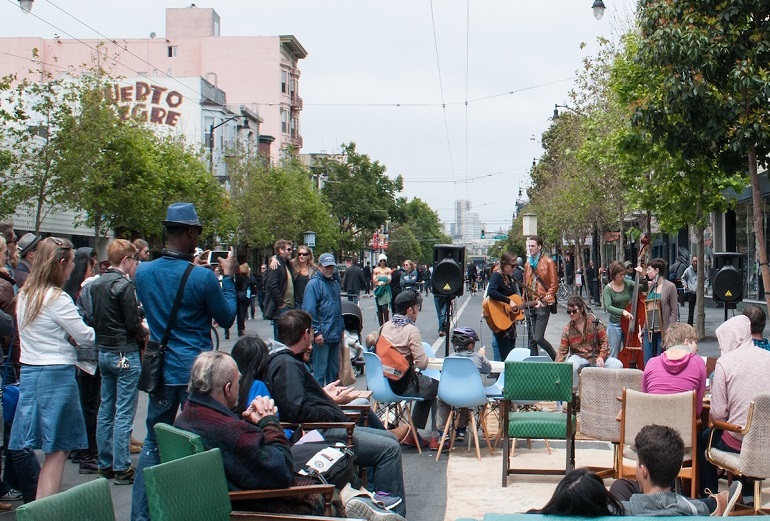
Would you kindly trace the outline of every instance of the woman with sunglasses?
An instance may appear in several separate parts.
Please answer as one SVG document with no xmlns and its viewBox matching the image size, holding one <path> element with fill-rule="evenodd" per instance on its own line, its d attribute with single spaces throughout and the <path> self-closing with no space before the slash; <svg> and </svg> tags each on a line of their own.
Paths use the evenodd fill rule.
<svg viewBox="0 0 770 521">
<path fill-rule="evenodd" d="M 20 395 L 9 442 L 9 450 L 42 449 L 45 454 L 45 459 L 39 475 L 37 490 L 37 499 L 59 493 L 65 462 L 70 451 L 88 448 L 88 442 L 75 373 L 78 348 L 93 347 L 95 340 L 95 331 L 84 323 L 73 301 L 61 288 L 74 268 L 73 244 L 65 239 L 50 237 L 40 242 L 30 275 L 18 296 L 17 312 L 21 349 Z"/>
<path fill-rule="evenodd" d="M 411 290 L 417 292 L 419 292 L 418 272 L 414 263 L 408 259 L 403 262 L 403 267 L 404 271 L 401 275 L 400 283 L 402 291 Z"/>
<path fill-rule="evenodd" d="M 581 368 L 588 365 L 599 367 L 622 368 L 622 362 L 610 356 L 606 328 L 593 314 L 590 320 L 586 311 L 585 303 L 581 297 L 574 295 L 567 300 L 567 312 L 571 321 L 565 326 L 556 356 L 555 362 L 569 362 L 573 364 L 573 388 L 578 389 L 578 375 Z"/>
<path fill-rule="evenodd" d="M 301 307 L 305 289 L 308 283 L 313 277 L 317 270 L 312 250 L 307 245 L 300 245 L 297 249 L 297 256 L 290 261 L 294 275 L 294 294 L 296 309 L 300 309 Z"/>
<path fill-rule="evenodd" d="M 487 294 L 490 299 L 505 303 L 510 305 L 510 296 L 516 294 L 520 294 L 518 284 L 513 277 L 513 273 L 516 266 L 516 257 L 508 252 L 503 252 L 499 262 L 499 269 L 493 272 L 490 278 L 487 290 Z M 497 351 L 495 351 L 495 356 L 499 356 L 499 360 L 505 360 L 508 355 L 514 348 L 517 335 L 516 328 L 515 321 L 508 330 L 504 331 L 492 332 L 497 345 Z M 519 309 L 515 306 L 512 306 L 512 314 L 517 314 Z"/>
</svg>

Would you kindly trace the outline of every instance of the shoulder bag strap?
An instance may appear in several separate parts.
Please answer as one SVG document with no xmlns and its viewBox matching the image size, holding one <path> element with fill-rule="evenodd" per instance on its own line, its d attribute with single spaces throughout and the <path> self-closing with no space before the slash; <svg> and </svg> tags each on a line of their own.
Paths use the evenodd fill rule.
<svg viewBox="0 0 770 521">
<path fill-rule="evenodd" d="M 2 384 L 6 384 L 8 382 L 9 376 L 12 372 L 15 377 L 15 368 L 13 368 L 12 356 L 13 354 L 13 348 L 15 341 L 17 333 L 16 327 L 14 325 L 10 338 L 10 342 L 7 356 L 5 362 L 5 366 L 3 375 L 2 380 Z"/>
<path fill-rule="evenodd" d="M 173 326 L 174 326 L 186 283 L 189 276 L 194 267 L 193 263 L 189 263 L 185 271 L 181 280 L 180 286 L 177 292 L 175 299 L 163 337 L 160 344 L 165 348 L 167 346 Z"/>
</svg>

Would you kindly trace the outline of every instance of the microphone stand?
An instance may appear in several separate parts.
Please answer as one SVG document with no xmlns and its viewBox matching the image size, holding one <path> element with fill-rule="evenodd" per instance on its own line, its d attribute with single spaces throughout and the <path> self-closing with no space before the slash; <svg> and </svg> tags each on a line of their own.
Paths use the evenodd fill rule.
<svg viewBox="0 0 770 521">
<path fill-rule="evenodd" d="M 596 359 L 598 355 L 599 346 L 598 345 L 598 335 L 597 333 L 600 320 L 593 312 L 590 307 L 586 306 L 586 309 L 592 320 L 594 327 L 594 335 L 592 356 L 591 365 L 594 368 L 596 364 Z"/>
</svg>

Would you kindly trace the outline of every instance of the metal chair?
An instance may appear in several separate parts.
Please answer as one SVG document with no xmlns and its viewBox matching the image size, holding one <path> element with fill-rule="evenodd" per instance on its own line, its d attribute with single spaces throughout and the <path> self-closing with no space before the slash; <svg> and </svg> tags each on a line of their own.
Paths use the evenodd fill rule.
<svg viewBox="0 0 770 521">
<path fill-rule="evenodd" d="M 580 409 L 578 430 L 582 435 L 599 440 L 613 443 L 613 467 L 588 467 L 602 477 L 618 477 L 621 463 L 619 447 L 620 437 L 620 424 L 617 420 L 621 411 L 622 403 L 618 399 L 626 388 L 641 391 L 643 371 L 636 369 L 618 369 L 587 367 L 581 371 L 580 380 Z"/>
<path fill-rule="evenodd" d="M 650 394 L 624 388 L 623 392 L 620 434 L 620 456 L 619 477 L 635 476 L 635 469 L 622 465 L 622 458 L 636 460 L 637 456 L 631 445 L 642 427 L 652 424 L 668 426 L 678 431 L 684 443 L 685 451 L 682 467 L 677 477 L 681 479 L 689 479 L 691 484 L 690 497 L 697 497 L 697 459 L 695 452 L 697 445 L 696 412 L 696 393 L 692 391 L 670 394 Z"/>
<path fill-rule="evenodd" d="M 115 517 L 109 483 L 105 478 L 97 478 L 96 480 L 85 483 L 51 496 L 47 497 L 19 506 L 16 512 L 16 519 L 20 521 L 48 521 L 52 520 L 63 521 L 115 521 Z"/>
<path fill-rule="evenodd" d="M 425 401 L 420 397 L 407 397 L 398 395 L 393 392 L 388 381 L 384 375 L 382 364 L 378 356 L 374 353 L 363 352 L 366 370 L 366 379 L 368 389 L 372 391 L 372 398 L 376 404 L 378 403 L 385 404 L 385 424 L 389 418 L 391 406 L 395 408 L 395 420 L 405 419 L 410 429 L 406 436 L 414 435 L 417 440 L 417 430 L 414 425 L 411 414 L 411 401 Z M 420 443 L 416 443 L 418 453 L 421 453 Z"/>
<path fill-rule="evenodd" d="M 706 458 L 713 464 L 734 474 L 749 477 L 754 480 L 754 511 L 755 515 L 763 514 L 761 493 L 763 480 L 770 478 L 770 422 L 770 393 L 765 393 L 755 396 L 749 407 L 745 427 L 718 421 L 714 422 L 706 452 Z M 743 436 L 741 452 L 736 453 L 720 450 L 712 447 L 714 433 L 719 430 L 734 432 Z"/>
<path fill-rule="evenodd" d="M 572 388 L 572 364 L 549 362 L 535 363 L 523 362 L 506 362 L 503 409 L 504 435 L 504 446 L 502 486 L 507 487 L 508 475 L 517 473 L 528 474 L 565 474 L 574 468 L 575 428 L 576 419 L 574 413 L 574 394 Z M 517 438 L 544 439 L 566 439 L 566 462 L 564 470 L 546 469 L 510 468 L 510 454 L 511 440 Z M 509 412 L 510 403 L 517 400 L 556 401 L 567 401 L 567 414 L 557 411 Z"/>
<path fill-rule="evenodd" d="M 204 453 L 205 449 L 201 437 L 194 433 L 163 423 L 157 423 L 154 427 L 160 455 L 161 463 L 165 463 L 178 460 L 192 455 Z M 321 494 L 324 498 L 324 505 L 325 515 L 331 515 L 331 507 L 334 491 L 334 485 L 310 485 L 284 488 L 229 492 L 229 497 L 231 502 L 245 501 L 283 497 L 296 497 L 309 494 Z"/>
<path fill-rule="evenodd" d="M 486 408 L 488 401 L 478 370 L 474 362 L 470 358 L 456 357 L 449 357 L 444 360 L 439 384 L 438 397 L 445 403 L 451 406 L 452 410 L 445 424 L 440 442 L 436 460 L 440 457 L 444 444 L 450 431 L 450 427 L 456 423 L 458 414 L 463 407 L 469 409 L 470 423 L 471 423 L 470 434 L 474 438 L 477 458 L 481 460 L 478 436 L 478 426 L 473 412 L 479 411 L 479 418 L 490 454 L 494 455 L 494 451 L 488 435 L 483 412 L 480 408 Z M 450 450 L 454 443 L 454 438 L 450 445 Z"/>
</svg>

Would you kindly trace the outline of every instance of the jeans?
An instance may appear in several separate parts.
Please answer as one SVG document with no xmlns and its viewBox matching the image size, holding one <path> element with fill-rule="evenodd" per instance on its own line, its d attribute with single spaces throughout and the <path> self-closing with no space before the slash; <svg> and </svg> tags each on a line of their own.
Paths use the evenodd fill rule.
<svg viewBox="0 0 770 521">
<path fill-rule="evenodd" d="M 417 429 L 425 429 L 432 405 L 436 403 L 438 391 L 439 382 L 425 375 L 421 374 L 415 373 L 410 380 L 404 389 L 394 390 L 398 395 L 405 397 L 419 397 L 423 399 L 422 401 L 414 401 L 412 408 L 412 419 Z"/>
<path fill-rule="evenodd" d="M 137 386 L 141 372 L 141 360 L 138 352 L 124 353 L 128 363 L 128 368 L 117 368 L 118 362 L 121 358 L 119 353 L 99 351 L 99 366 L 102 377 L 101 394 L 101 405 L 98 412 L 97 425 L 98 464 L 100 468 L 121 471 L 127 470 L 131 465 L 129 447 L 132 425 L 137 403 L 138 390 Z"/>
<path fill-rule="evenodd" d="M 188 395 L 186 386 L 170 386 L 162 385 L 158 391 L 149 395 L 149 399 L 146 422 L 147 432 L 136 472 L 132 493 L 131 521 L 150 521 L 149 512 L 143 474 L 143 468 L 160 464 L 160 458 L 154 431 L 154 425 L 161 422 L 173 425 L 178 410 L 185 405 Z"/>
<path fill-rule="evenodd" d="M 516 338 L 516 327 L 515 324 L 509 332 L 493 333 L 493 337 L 497 346 L 492 348 L 496 350 L 494 355 L 504 362 L 510 352 L 515 348 Z"/>
<path fill-rule="evenodd" d="M 651 343 L 646 327 L 643 331 L 643 338 L 644 360 L 645 366 L 650 359 L 661 354 L 662 352 L 662 338 L 660 332 L 654 332 L 652 336 L 652 341 Z"/>
<path fill-rule="evenodd" d="M 704 492 L 706 488 L 715 493 L 718 489 L 718 468 L 707 460 L 705 453 L 712 428 L 709 428 L 702 431 L 698 437 L 697 455 L 698 459 L 699 488 L 698 492 L 701 497 L 708 497 L 708 493 Z M 717 430 L 714 435 L 713 448 L 724 451 L 735 452 L 735 450 L 725 444 L 722 438 L 722 430 Z M 753 489 L 750 491 L 745 491 L 743 496 L 753 494 Z"/>
<path fill-rule="evenodd" d="M 609 354 L 610 357 L 617 358 L 623 343 L 623 331 L 620 323 L 609 322 L 607 328 L 607 334 L 610 353 Z"/>
<path fill-rule="evenodd" d="M 493 356 L 493 360 L 498 361 L 504 361 L 501 357 L 497 340 L 493 334 L 492 342 Z"/>
<path fill-rule="evenodd" d="M 402 516 L 406 517 L 406 497 L 404 486 L 401 458 L 401 448 L 394 435 L 387 431 L 366 427 L 356 426 L 353 435 L 353 449 L 359 464 L 365 467 L 373 467 L 373 476 L 372 483 L 375 491 L 384 491 L 403 498 L 403 502 L 392 510 Z M 347 431 L 343 429 L 330 429 L 323 434 L 327 441 L 334 441 L 347 442 Z"/>
<path fill-rule="evenodd" d="M 322 387 L 338 379 L 340 360 L 340 346 L 339 341 L 335 342 L 322 344 L 324 345 L 313 344 L 312 353 L 313 374 L 316 380 Z"/>
<path fill-rule="evenodd" d="M 438 321 L 438 332 L 440 333 L 445 331 L 446 327 L 446 318 L 447 308 L 450 300 L 446 297 L 437 295 L 434 292 L 434 304 L 436 309 Z"/>
<path fill-rule="evenodd" d="M 545 332 L 551 312 L 548 306 L 531 308 L 527 314 L 527 318 L 530 322 L 530 356 L 536 356 L 540 353 L 538 347 L 542 347 L 553 361 L 556 355 L 552 346 L 545 338 Z"/>
<path fill-rule="evenodd" d="M 278 340 L 278 331 L 277 320 L 272 320 L 273 330 L 273 338 L 277 340 Z M 278 318 L 289 310 L 288 306 L 285 307 L 276 309 L 276 318 Z"/>
<path fill-rule="evenodd" d="M 565 361 L 573 364 L 573 389 L 578 389 L 579 385 L 579 373 L 582 368 L 590 365 L 590 361 L 576 354 L 572 354 Z M 622 362 L 616 358 L 609 356 L 604 362 L 604 368 L 623 368 Z"/>
</svg>

